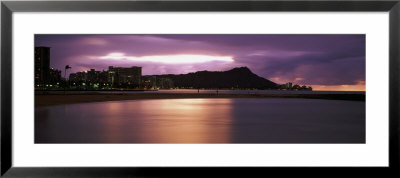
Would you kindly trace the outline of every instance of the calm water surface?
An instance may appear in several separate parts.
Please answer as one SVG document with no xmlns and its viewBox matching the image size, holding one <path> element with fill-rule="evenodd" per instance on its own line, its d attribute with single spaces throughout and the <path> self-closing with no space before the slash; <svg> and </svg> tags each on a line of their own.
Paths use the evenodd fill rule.
<svg viewBox="0 0 400 178">
<path fill-rule="evenodd" d="M 118 101 L 77 104 L 35 108 L 35 143 L 365 143 L 365 102 L 353 101 L 306 99 L 286 99 L 282 98 L 252 99 L 234 98 L 236 99 L 166 99 Z"/>
<path fill-rule="evenodd" d="M 285 90 L 218 90 L 218 93 L 225 94 L 365 94 L 365 92 L 363 91 L 305 91 L 299 90 L 301 91 Z M 138 94 L 145 93 L 183 93 L 217 93 L 217 90 L 213 90 L 211 89 L 207 90 L 201 89 L 200 90 L 194 89 L 162 89 L 160 90 L 138 91 L 105 91 L 101 90 L 97 91 L 67 91 L 67 93 L 121 93 Z M 64 91 L 48 91 L 46 92 L 55 93 L 64 93 Z"/>
</svg>

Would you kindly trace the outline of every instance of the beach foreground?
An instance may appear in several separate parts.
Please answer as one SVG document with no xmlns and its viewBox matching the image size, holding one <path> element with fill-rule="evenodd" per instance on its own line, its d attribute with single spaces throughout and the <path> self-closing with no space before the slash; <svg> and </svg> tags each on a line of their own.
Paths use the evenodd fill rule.
<svg viewBox="0 0 400 178">
<path fill-rule="evenodd" d="M 365 94 L 223 94 L 201 93 L 81 93 L 73 94 L 69 93 L 65 94 L 61 93 L 55 94 L 39 94 L 35 93 L 35 107 L 39 107 L 48 106 L 70 104 L 85 103 L 94 102 L 113 101 L 126 100 L 149 99 L 171 99 L 194 98 L 299 98 L 318 99 L 341 100 L 361 101 L 365 101 Z"/>
</svg>

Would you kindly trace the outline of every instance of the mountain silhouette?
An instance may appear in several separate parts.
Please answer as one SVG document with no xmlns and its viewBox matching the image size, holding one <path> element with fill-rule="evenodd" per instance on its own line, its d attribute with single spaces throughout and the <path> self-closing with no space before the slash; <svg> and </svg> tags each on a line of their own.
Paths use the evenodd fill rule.
<svg viewBox="0 0 400 178">
<path fill-rule="evenodd" d="M 170 81 L 174 87 L 187 88 L 201 88 L 210 89 L 214 88 L 227 89 L 275 89 L 279 86 L 277 84 L 271 81 L 252 73 L 250 69 L 246 67 L 240 67 L 225 71 L 200 71 L 192 73 L 173 75 L 175 74 L 159 75 L 151 75 L 143 76 L 143 80 L 152 80 L 156 79 L 159 84 L 162 81 Z"/>
</svg>

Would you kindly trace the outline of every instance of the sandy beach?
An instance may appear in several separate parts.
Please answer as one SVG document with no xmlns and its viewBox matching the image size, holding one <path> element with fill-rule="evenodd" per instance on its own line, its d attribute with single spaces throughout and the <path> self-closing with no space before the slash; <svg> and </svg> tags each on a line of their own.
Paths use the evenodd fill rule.
<svg viewBox="0 0 400 178">
<path fill-rule="evenodd" d="M 342 100 L 365 101 L 365 95 L 361 94 L 222 94 L 200 93 L 134 93 L 136 94 L 128 93 L 124 94 L 124 93 L 107 94 L 97 93 L 92 93 L 88 94 L 35 94 L 35 107 L 51 106 L 56 105 L 70 104 L 85 103 L 94 102 L 113 101 L 126 100 L 149 99 L 171 99 L 194 98 L 300 98 L 319 99 Z"/>
</svg>

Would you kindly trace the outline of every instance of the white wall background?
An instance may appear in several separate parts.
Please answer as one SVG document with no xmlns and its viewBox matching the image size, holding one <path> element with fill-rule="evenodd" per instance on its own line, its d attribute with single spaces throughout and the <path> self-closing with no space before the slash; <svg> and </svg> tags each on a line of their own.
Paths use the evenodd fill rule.
<svg viewBox="0 0 400 178">
<path fill-rule="evenodd" d="M 13 21 L 13 124 L 13 166 L 126 166 L 388 166 L 388 13 L 249 13 L 245 13 L 15 13 Z M 33 77 L 25 77 L 33 72 L 33 38 L 36 33 L 47 34 L 154 34 L 166 34 L 170 33 L 179 34 L 191 33 L 200 34 L 222 34 L 226 33 L 237 34 L 366 34 L 366 68 L 366 88 L 367 92 L 366 105 L 367 140 L 366 144 L 34 144 L 34 119 L 33 84 L 31 90 L 27 90 L 25 84 L 33 83 Z M 42 25 L 41 21 L 47 21 Z"/>
</svg>

